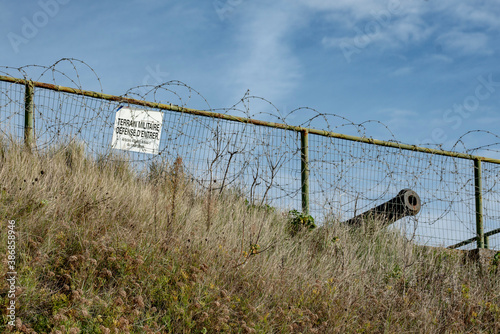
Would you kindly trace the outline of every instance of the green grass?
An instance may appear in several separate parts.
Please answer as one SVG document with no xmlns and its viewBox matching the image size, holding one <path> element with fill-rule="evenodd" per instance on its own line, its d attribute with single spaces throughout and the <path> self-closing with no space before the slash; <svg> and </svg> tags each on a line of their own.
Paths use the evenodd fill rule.
<svg viewBox="0 0 500 334">
<path fill-rule="evenodd" d="M 371 226 L 355 231 L 349 230 L 334 221 L 313 230 L 292 228 L 289 214 L 273 208 L 252 205 L 236 190 L 212 193 L 200 189 L 184 175 L 182 160 L 153 164 L 145 175 L 136 175 L 128 164 L 109 157 L 89 158 L 80 144 L 35 155 L 29 154 L 19 144 L 3 145 L 0 151 L 0 235 L 1 273 L 7 273 L 7 225 L 9 220 L 16 220 L 17 327 L 13 328 L 7 325 L 8 286 L 6 280 L 0 280 L 0 332 L 41 333 L 397 333 L 500 333 L 500 279 L 494 262 L 489 270 L 462 261 L 462 253 L 416 246 L 397 233 Z"/>
</svg>

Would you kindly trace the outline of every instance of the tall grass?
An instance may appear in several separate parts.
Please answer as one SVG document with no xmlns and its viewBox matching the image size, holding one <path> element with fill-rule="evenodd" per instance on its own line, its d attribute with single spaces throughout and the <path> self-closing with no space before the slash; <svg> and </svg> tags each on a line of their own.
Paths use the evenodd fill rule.
<svg viewBox="0 0 500 334">
<path fill-rule="evenodd" d="M 1 273 L 7 272 L 7 262 L 3 256 L 7 249 L 7 220 L 15 220 L 17 232 L 17 268 L 18 275 L 16 328 L 7 325 L 6 309 L 8 301 L 6 280 L 0 281 L 0 331 L 28 333 L 394 333 L 500 333 L 500 282 L 496 262 L 484 267 L 462 261 L 462 253 L 417 246 L 396 232 L 367 225 L 359 230 L 349 230 L 334 221 L 314 230 L 290 233 L 288 213 L 265 206 L 251 205 L 237 189 L 217 193 L 204 191 L 186 177 L 182 160 L 152 164 L 147 173 L 138 174 L 122 161 L 108 157 L 93 159 L 86 155 L 84 147 L 76 144 L 34 155 L 25 151 L 21 145 L 11 143 L 0 148 L 0 235 Z"/>
</svg>

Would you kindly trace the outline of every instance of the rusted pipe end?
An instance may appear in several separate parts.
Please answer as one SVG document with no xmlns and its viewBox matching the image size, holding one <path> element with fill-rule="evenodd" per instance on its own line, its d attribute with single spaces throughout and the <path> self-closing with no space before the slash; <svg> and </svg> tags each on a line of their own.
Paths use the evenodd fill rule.
<svg viewBox="0 0 500 334">
<path fill-rule="evenodd" d="M 384 221 L 386 226 L 406 216 L 414 216 L 419 213 L 421 206 L 421 202 L 420 198 L 416 192 L 410 189 L 404 189 L 399 192 L 397 196 L 390 200 L 359 215 L 344 222 L 344 224 L 355 227 L 358 227 L 362 225 L 363 221 L 368 220 L 375 220 Z"/>
<path fill-rule="evenodd" d="M 410 189 L 402 189 L 398 195 L 401 198 L 404 209 L 406 214 L 414 216 L 414 215 L 418 214 L 421 208 L 421 202 L 420 198 L 416 192 Z"/>
</svg>

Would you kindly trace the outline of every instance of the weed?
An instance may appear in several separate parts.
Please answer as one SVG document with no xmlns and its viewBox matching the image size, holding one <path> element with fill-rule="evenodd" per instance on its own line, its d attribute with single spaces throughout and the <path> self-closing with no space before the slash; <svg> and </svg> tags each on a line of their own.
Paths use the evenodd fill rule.
<svg viewBox="0 0 500 334">
<path fill-rule="evenodd" d="M 384 229 L 374 224 L 359 230 L 349 229 L 335 221 L 316 229 L 314 218 L 294 210 L 287 213 L 265 204 L 254 205 L 245 200 L 237 189 L 198 189 L 187 175 L 188 167 L 180 160 L 153 164 L 145 175 L 138 175 L 123 157 L 109 156 L 94 160 L 76 147 L 63 147 L 35 155 L 27 153 L 20 144 L 11 143 L 2 147 L 3 156 L 0 160 L 0 230 L 5 231 L 8 219 L 16 219 L 18 242 L 16 246 L 18 285 L 16 292 L 16 328 L 8 327 L 5 312 L 0 317 L 0 332 L 77 333 L 328 333 L 472 332 L 500 333 L 500 279 L 498 275 L 499 252 L 490 264 L 491 275 L 484 275 L 473 265 L 461 262 L 461 256 L 449 251 L 414 245 L 397 232 Z M 7 281 L 0 279 L 0 309 L 5 310 L 9 302 Z M 6 254 L 7 240 L 6 233 L 0 233 L 0 254 Z M 1 273 L 7 272 L 6 261 L 0 261 Z"/>
<path fill-rule="evenodd" d="M 296 210 L 291 210 L 289 213 L 289 229 L 292 236 L 294 236 L 300 232 L 308 230 L 312 230 L 316 228 L 314 219 L 311 215 L 307 215 L 300 212 Z"/>
</svg>

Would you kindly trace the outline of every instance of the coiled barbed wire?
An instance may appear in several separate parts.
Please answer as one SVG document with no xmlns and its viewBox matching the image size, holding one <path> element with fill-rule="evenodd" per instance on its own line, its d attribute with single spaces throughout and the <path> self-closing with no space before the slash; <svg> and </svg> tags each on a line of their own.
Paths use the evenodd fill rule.
<svg viewBox="0 0 500 334">
<path fill-rule="evenodd" d="M 163 127 L 158 155 L 112 150 L 111 139 L 114 130 L 115 112 L 120 106 L 151 110 L 157 109 L 126 103 L 119 98 L 113 101 L 36 87 L 35 92 L 35 125 L 36 147 L 40 150 L 77 141 L 84 143 L 89 153 L 102 160 L 126 160 L 139 170 L 146 170 L 155 164 L 171 164 L 181 158 L 185 172 L 206 191 L 220 193 L 225 189 L 239 189 L 251 203 L 297 209 L 301 207 L 301 149 L 300 132 L 186 113 L 163 110 Z M 309 155 L 311 214 L 323 222 L 345 220 L 393 197 L 403 188 L 411 188 L 419 194 L 422 200 L 422 211 L 418 216 L 402 220 L 393 226 L 409 232 L 419 243 L 435 245 L 449 245 L 475 236 L 474 161 L 348 140 L 309 133 Z M 161 84 L 137 86 L 126 91 L 121 97 L 199 109 L 205 111 L 307 128 L 319 128 L 328 132 L 347 133 L 363 138 L 370 138 L 369 128 L 375 127 L 382 129 L 387 142 L 400 143 L 388 127 L 380 121 L 372 120 L 357 124 L 340 115 L 320 112 L 312 108 L 300 107 L 285 113 L 265 98 L 251 95 L 249 91 L 237 102 L 226 108 L 213 108 L 202 94 L 188 85 L 175 79 Z M 64 58 L 49 66 L 31 65 L 18 68 L 0 67 L 1 75 L 68 86 L 82 90 L 87 86 L 98 87 L 99 92 L 103 92 L 101 81 L 95 71 L 82 60 Z M 22 85 L 0 81 L 0 128 L 4 136 L 22 138 L 24 110 L 24 89 Z M 483 163 L 483 194 L 485 230 L 500 228 L 499 183 L 500 164 Z M 486 153 L 494 157 L 500 157 L 500 137 L 490 132 L 478 130 L 466 133 L 457 140 L 451 150 L 471 154 Z M 468 139 L 481 134 L 481 145 L 468 146 Z M 492 237 L 491 246 L 500 248 L 500 240 Z M 91 79 L 82 80 L 82 76 L 92 78 L 93 84 L 86 83 Z"/>
</svg>

